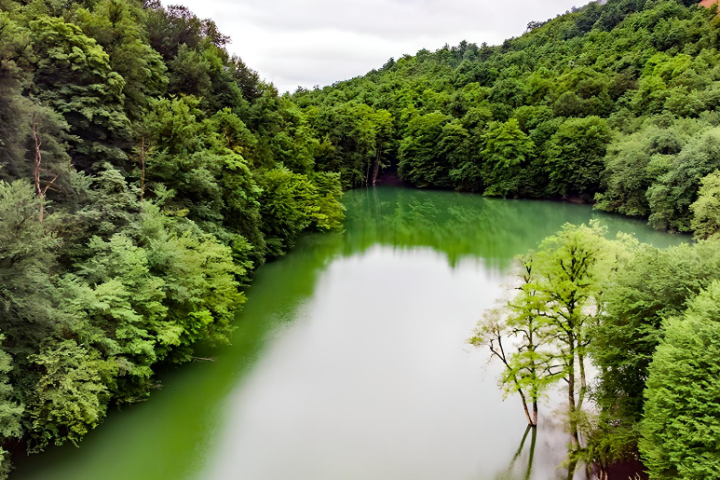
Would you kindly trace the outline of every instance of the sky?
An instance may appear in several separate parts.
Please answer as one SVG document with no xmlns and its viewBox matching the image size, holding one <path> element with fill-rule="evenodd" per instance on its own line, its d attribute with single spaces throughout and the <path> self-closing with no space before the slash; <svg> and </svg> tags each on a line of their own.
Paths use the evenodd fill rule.
<svg viewBox="0 0 720 480">
<path fill-rule="evenodd" d="M 405 54 L 413 55 L 423 47 L 433 51 L 447 44 L 456 45 L 461 41 L 498 45 L 508 38 L 521 35 L 530 21 L 544 21 L 575 7 L 585 5 L 589 0 L 274 0 L 163 0 L 165 4 L 184 4 L 200 17 L 213 19 L 223 33 L 231 37 L 230 51 L 238 55 L 265 80 L 273 82 L 280 92 L 293 91 L 299 86 L 310 88 L 316 85 L 323 86 L 358 76 L 380 67 L 391 57 L 398 58 Z"/>
</svg>

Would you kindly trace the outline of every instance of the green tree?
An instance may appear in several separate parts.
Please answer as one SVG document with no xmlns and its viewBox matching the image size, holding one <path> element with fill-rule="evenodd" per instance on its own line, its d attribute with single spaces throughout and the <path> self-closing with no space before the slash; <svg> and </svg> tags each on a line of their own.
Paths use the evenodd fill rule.
<svg viewBox="0 0 720 480">
<path fill-rule="evenodd" d="M 409 122 L 407 136 L 401 141 L 399 149 L 399 173 L 401 177 L 420 187 L 438 187 L 449 186 L 449 165 L 440 164 L 435 154 L 435 149 L 440 139 L 444 125 L 448 122 L 448 117 L 440 112 L 436 112 L 425 115 L 418 115 Z"/>
<path fill-rule="evenodd" d="M 40 378 L 36 386 L 32 400 L 27 406 L 27 412 L 32 422 L 31 443 L 34 451 L 40 451 L 53 442 L 59 445 L 69 441 L 77 446 L 82 437 L 91 429 L 95 428 L 105 416 L 109 397 L 107 387 L 103 384 L 104 376 L 110 373 L 111 367 L 97 352 L 78 344 L 72 340 L 65 340 L 58 343 L 48 341 L 39 354 L 31 356 L 29 360 L 40 372 Z"/>
<path fill-rule="evenodd" d="M 295 174 L 285 169 L 278 168 L 265 173 L 257 179 L 263 191 L 261 199 L 261 214 L 263 221 L 262 229 L 267 241 L 270 255 L 277 256 L 284 254 L 292 246 L 301 232 L 311 226 L 324 230 L 337 227 L 343 215 L 343 208 L 339 201 L 340 193 L 337 181 L 337 176 L 319 177 L 320 190 L 306 175 Z"/>
<path fill-rule="evenodd" d="M 491 125 L 486 135 L 486 147 L 482 154 L 484 158 L 483 171 L 484 183 L 486 187 L 484 194 L 490 196 L 499 196 L 506 197 L 516 195 L 522 191 L 524 181 L 528 181 L 523 174 L 525 169 L 535 153 L 535 146 L 532 140 L 520 129 L 519 122 L 515 119 L 511 119 L 506 123 Z"/>
<path fill-rule="evenodd" d="M 26 358 L 53 329 L 57 318 L 55 286 L 52 281 L 52 273 L 57 267 L 56 257 L 59 241 L 47 225 L 38 222 L 39 201 L 28 181 L 17 181 L 11 184 L 0 181 L 0 310 L 2 314 L 2 329 L 6 339 L 7 351 L 17 359 Z M 15 369 L 12 374 L 21 376 L 23 371 Z"/>
<path fill-rule="evenodd" d="M 79 140 L 73 143 L 71 152 L 77 166 L 83 169 L 91 169 L 99 157 L 120 165 L 127 159 L 124 150 L 129 146 L 130 134 L 130 125 L 123 109 L 125 80 L 111 68 L 109 57 L 95 41 L 85 36 L 80 28 L 57 18 L 42 17 L 30 22 L 30 31 L 33 38 L 33 47 L 36 63 L 33 79 L 33 93 L 40 100 L 46 103 L 62 114 L 70 125 L 72 134 Z"/>
<path fill-rule="evenodd" d="M 661 172 L 657 169 L 671 156 L 679 154 L 690 139 L 708 126 L 704 123 L 693 121 L 675 121 L 669 127 L 657 125 L 665 120 L 661 116 L 654 121 L 649 120 L 638 132 L 619 138 L 609 146 L 603 180 L 604 192 L 596 194 L 597 209 L 633 216 L 647 216 L 651 213 L 647 196 L 648 190 Z"/>
<path fill-rule="evenodd" d="M 652 479 L 720 479 L 720 421 L 716 413 L 720 407 L 720 368 L 717 361 L 720 350 L 720 283 L 716 281 L 690 302 L 684 315 L 667 320 L 665 338 L 659 345 L 649 369 L 646 393 L 645 415 L 642 424 L 642 439 L 639 444 L 642 457 Z"/>
<path fill-rule="evenodd" d="M 664 335 L 663 319 L 681 315 L 689 299 L 708 287 L 715 280 L 719 280 L 720 257 L 717 242 L 705 241 L 692 246 L 687 244 L 662 250 L 645 245 L 634 250 L 631 256 L 622 258 L 612 283 L 605 293 L 606 308 L 593 332 L 592 356 L 600 369 L 600 383 L 596 397 L 603 409 L 611 413 L 616 429 L 624 428 L 634 430 L 643 413 L 643 393 L 652 356 Z"/>
<path fill-rule="evenodd" d="M 521 283 L 514 298 L 500 308 L 486 312 L 469 343 L 475 346 L 483 346 L 488 348 L 493 356 L 503 363 L 505 370 L 500 380 L 506 395 L 517 393 L 521 399 L 524 413 L 530 427 L 536 427 L 538 423 L 539 402 L 547 388 L 557 380 L 552 363 L 552 355 L 546 348 L 543 329 L 546 304 L 533 286 L 533 274 L 532 259 L 528 258 L 523 260 L 522 272 L 519 276 Z"/>
<path fill-rule="evenodd" d="M 595 116 L 585 118 L 566 120 L 550 140 L 548 148 L 547 165 L 550 179 L 549 192 L 563 196 L 579 196 L 583 198 L 591 198 L 598 189 L 600 182 L 600 175 L 604 168 L 604 159 L 608 144 L 612 137 L 611 131 L 605 120 Z"/>
<path fill-rule="evenodd" d="M 700 188 L 698 194 L 698 200 L 690 207 L 693 214 L 693 218 L 691 223 L 691 227 L 697 239 L 705 239 L 717 235 L 720 231 L 720 171 L 715 171 L 702 179 Z"/>
<path fill-rule="evenodd" d="M 720 163 L 720 148 L 717 144 L 720 140 L 720 129 L 713 128 L 690 141 L 679 154 L 670 158 L 665 162 L 664 169 L 647 192 L 651 210 L 650 223 L 657 228 L 685 232 L 690 232 L 692 219 L 690 207 L 697 199 L 701 180 L 706 176 L 715 171 Z"/>
<path fill-rule="evenodd" d="M 113 71 L 118 73 L 124 80 L 123 93 L 125 97 L 123 104 L 126 115 L 133 120 L 140 120 L 148 104 L 150 98 L 161 95 L 165 92 L 168 81 L 166 74 L 167 69 L 160 54 L 148 44 L 146 29 L 147 15 L 140 3 L 123 0 L 104 0 L 94 4 L 91 9 L 79 8 L 75 13 L 75 23 L 79 25 L 85 35 L 95 40 L 108 55 L 110 65 Z"/>
<path fill-rule="evenodd" d="M 621 243 L 616 244 L 605 239 L 606 231 L 595 222 L 589 226 L 579 226 L 566 225 L 557 235 L 547 238 L 532 256 L 533 273 L 537 274 L 530 286 L 544 305 L 543 315 L 545 342 L 552 344 L 552 365 L 559 369 L 552 372 L 567 382 L 568 421 L 572 440 L 572 454 L 580 450 L 580 425 L 584 417 L 583 407 L 588 396 L 588 377 L 587 370 L 588 352 L 593 340 L 591 332 L 604 308 L 603 294 L 623 248 Z"/>
<path fill-rule="evenodd" d="M 0 440 L 5 444 L 12 439 L 20 439 L 23 435 L 23 430 L 21 422 L 22 415 L 24 411 L 24 406 L 17 401 L 17 395 L 10 380 L 9 375 L 13 368 L 13 364 L 12 357 L 0 347 Z M 7 475 L 10 469 L 10 465 L 8 452 L 0 447 L 0 475 Z M 0 342 L 4 341 L 4 336 L 0 333 Z"/>
</svg>

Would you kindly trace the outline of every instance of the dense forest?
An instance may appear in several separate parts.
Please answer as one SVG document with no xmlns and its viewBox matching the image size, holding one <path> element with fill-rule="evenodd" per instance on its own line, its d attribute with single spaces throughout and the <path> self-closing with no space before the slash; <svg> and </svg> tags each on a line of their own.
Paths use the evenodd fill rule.
<svg viewBox="0 0 720 480">
<path fill-rule="evenodd" d="M 4 445 L 1 477 L 10 469 L 7 450 L 38 452 L 50 444 L 75 443 L 102 421 L 109 407 L 144 400 L 157 385 L 154 375 L 157 365 L 192 361 L 194 344 L 227 342 L 235 312 L 244 302 L 243 290 L 260 264 L 287 251 L 303 229 L 327 230 L 339 227 L 344 217 L 338 173 L 318 172 L 313 162 L 323 143 L 313 137 L 303 112 L 224 48 L 228 41 L 212 21 L 199 19 L 186 9 L 130 0 L 0 2 L 0 6 L 0 364 L 0 444 Z"/>
<path fill-rule="evenodd" d="M 390 171 L 417 188 L 451 189 L 505 198 L 551 198 L 593 203 L 598 210 L 645 218 L 658 229 L 696 234 L 697 243 L 661 251 L 624 237 L 611 241 L 599 225 L 567 227 L 524 258 L 515 299 L 487 318 L 473 343 L 487 345 L 495 335 L 516 335 L 524 347 L 507 362 L 506 388 L 523 392 L 529 423 L 536 421 L 531 407 L 551 382 L 567 381 L 573 461 L 591 461 L 603 465 L 640 455 L 653 479 L 720 479 L 720 363 L 720 220 L 720 21 L 716 8 L 699 8 L 695 0 L 613 0 L 576 9 L 547 22 L 532 22 L 526 34 L 497 46 L 466 43 L 389 60 L 382 68 L 346 82 L 282 96 L 226 48 L 229 40 L 212 21 L 198 18 L 185 8 L 135 0 L 0 0 L 0 438 L 3 476 L 11 469 L 9 452 L 39 452 L 50 444 L 75 443 L 102 421 L 109 407 L 143 401 L 157 385 L 156 368 L 194 360 L 193 345 L 227 342 L 233 317 L 256 268 L 290 249 L 302 231 L 338 229 L 343 223 L 342 190 L 372 184 Z M 600 368 L 597 384 L 590 384 L 584 370 L 588 358 Z M 599 416 L 581 415 L 587 397 L 601 406 Z"/>
<path fill-rule="evenodd" d="M 323 169 L 342 172 L 345 187 L 374 183 L 379 171 L 396 168 L 401 178 L 419 188 L 457 189 L 496 197 L 559 198 L 595 203 L 600 210 L 647 218 L 656 228 L 682 232 L 698 231 L 705 237 L 716 231 L 709 212 L 719 183 L 713 173 L 720 162 L 719 138 L 720 68 L 718 20 L 713 9 L 697 8 L 697 1 L 610 0 L 605 6 L 594 3 L 545 23 L 532 22 L 526 34 L 495 47 L 466 43 L 388 61 L 380 70 L 323 89 L 299 90 L 293 97 L 306 114 L 312 128 L 329 146 L 316 161 Z M 692 209 L 702 187 L 703 200 Z"/>
</svg>

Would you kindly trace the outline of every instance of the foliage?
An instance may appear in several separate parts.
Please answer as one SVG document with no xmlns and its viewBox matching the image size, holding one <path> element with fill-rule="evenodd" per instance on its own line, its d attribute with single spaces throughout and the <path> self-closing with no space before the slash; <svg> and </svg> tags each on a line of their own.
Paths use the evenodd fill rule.
<svg viewBox="0 0 720 480">
<path fill-rule="evenodd" d="M 242 290 L 250 283 L 254 270 L 267 260 L 285 253 L 304 230 L 340 229 L 345 216 L 341 201 L 345 173 L 323 164 L 336 148 L 310 128 L 307 114 L 223 48 L 228 41 L 212 21 L 200 19 L 185 8 L 131 0 L 102 0 L 95 2 L 0 2 L 0 443 L 37 452 L 52 444 L 79 443 L 88 431 L 100 424 L 111 405 L 143 401 L 157 385 L 157 368 L 192 361 L 195 345 L 228 343 L 235 315 L 246 299 Z M 365 163 L 378 162 L 394 125 L 388 113 L 371 111 Z M 10 452 L 0 449 L 0 479 L 10 471 Z"/>
<path fill-rule="evenodd" d="M 387 62 L 381 69 L 331 86 L 282 95 L 225 48 L 229 40 L 212 20 L 199 18 L 185 7 L 124 0 L 50 2 L 3 0 L 0 5 L 0 424 L 3 444 L 18 440 L 38 451 L 50 443 L 77 442 L 101 421 L 110 405 L 146 399 L 159 365 L 191 361 L 194 344 L 227 342 L 232 319 L 256 267 L 290 249 L 303 231 L 341 228 L 343 218 L 342 189 L 375 184 L 384 172 L 394 172 L 416 187 L 453 189 L 506 197 L 596 199 L 598 209 L 647 218 L 658 228 L 712 237 L 717 233 L 717 195 L 720 160 L 720 69 L 717 12 L 698 8 L 693 0 L 612 0 L 601 6 L 593 3 L 546 22 L 532 22 L 527 34 L 494 47 L 465 42 Z M 526 406 L 541 396 L 546 382 L 566 378 L 576 458 L 616 458 L 631 450 L 645 409 L 643 450 L 655 476 L 711 477 L 711 453 L 685 440 L 685 429 L 706 418 L 681 372 L 714 375 L 706 364 L 692 363 L 690 346 L 710 358 L 713 346 L 692 344 L 714 338 L 712 316 L 720 256 L 713 240 L 662 251 L 623 240 L 609 243 L 598 226 L 566 227 L 526 259 L 522 287 L 478 342 L 509 334 L 521 349 L 506 358 L 508 391 L 528 391 Z M 588 388 L 583 369 L 590 353 L 601 371 L 597 397 L 601 410 L 597 422 L 580 413 Z M 586 449 L 578 448 L 579 430 L 588 424 Z M 664 400 L 675 400 L 690 413 L 680 415 Z M 6 452 L 0 451 L 2 473 L 9 469 Z M 691 339 L 687 324 L 706 337 Z M 683 395 L 662 397 L 671 386 Z M 669 387 L 662 383 L 679 374 L 681 378 Z M 649 374 L 648 403 L 642 400 Z"/>
<path fill-rule="evenodd" d="M 715 109 L 720 105 L 720 63 L 717 56 L 717 23 L 709 9 L 697 8 L 695 0 L 613 0 L 602 6 L 592 3 L 545 22 L 531 22 L 532 28 L 524 35 L 494 47 L 466 42 L 432 51 L 423 49 L 361 76 L 320 89 L 299 89 L 292 97 L 305 112 L 311 129 L 328 141 L 323 168 L 342 172 L 345 185 L 368 184 L 368 159 L 377 154 L 385 171 L 396 170 L 402 179 L 417 187 L 474 191 L 501 197 L 565 198 L 587 202 L 596 200 L 598 209 L 649 218 L 655 228 L 686 232 L 692 230 L 691 204 L 697 200 L 700 180 L 719 167 L 712 130 L 720 121 Z M 383 136 L 384 149 L 372 150 L 380 121 L 373 120 L 374 112 L 383 112 L 392 126 Z"/>
<path fill-rule="evenodd" d="M 491 196 L 501 196 L 505 197 L 520 194 L 523 183 L 529 180 L 523 177 L 524 169 L 533 157 L 536 148 L 534 143 L 520 128 L 518 120 L 512 118 L 506 123 L 496 124 L 489 127 L 486 137 L 486 147 L 483 152 L 484 160 L 483 169 L 485 173 L 483 176 L 485 185 L 489 185 L 484 194 Z"/>
<path fill-rule="evenodd" d="M 550 191 L 564 196 L 592 196 L 599 183 L 601 173 L 604 166 L 603 161 L 606 151 L 606 147 L 611 138 L 611 132 L 606 122 L 601 118 L 593 116 L 585 118 L 566 120 L 548 142 L 548 156 L 547 161 L 550 174 Z"/>
<path fill-rule="evenodd" d="M 649 369 L 647 384 L 645 414 L 642 424 L 642 438 L 640 448 L 652 479 L 720 479 L 720 449 L 717 440 L 720 435 L 720 421 L 716 414 L 720 406 L 720 385 L 717 358 L 720 352 L 720 283 L 716 281 L 690 302 L 684 316 L 668 319 L 664 341 L 659 346 Z"/>
<path fill-rule="evenodd" d="M 716 170 L 720 162 L 720 150 L 717 145 L 720 140 L 720 129 L 711 129 L 688 143 L 678 155 L 668 161 L 664 167 L 667 171 L 662 174 L 648 191 L 648 197 L 652 213 L 649 221 L 656 226 L 677 231 L 688 232 L 691 226 L 690 207 L 697 198 L 701 179 Z"/>
<path fill-rule="evenodd" d="M 601 371 L 601 380 L 598 398 L 602 406 L 612 412 L 618 423 L 630 427 L 641 418 L 643 410 L 643 393 L 649 365 L 656 349 L 664 335 L 663 319 L 682 314 L 687 301 L 709 286 L 712 281 L 720 279 L 720 251 L 716 242 L 706 241 L 693 246 L 687 245 L 661 250 L 648 246 L 642 246 L 634 251 L 632 256 L 623 260 L 618 270 L 613 283 L 605 295 L 606 309 L 593 335 L 595 340 L 593 356 Z"/>
<path fill-rule="evenodd" d="M 538 396 L 550 385 L 561 380 L 566 381 L 568 404 L 567 417 L 572 440 L 572 459 L 581 454 L 580 429 L 587 417 L 583 409 L 588 393 L 589 382 L 587 374 L 588 350 L 593 342 L 592 329 L 603 309 L 603 294 L 620 257 L 624 256 L 631 243 L 629 239 L 621 238 L 614 242 L 605 239 L 606 231 L 595 222 L 589 226 L 566 225 L 559 233 L 546 239 L 537 252 L 532 252 L 523 260 L 522 281 L 514 297 L 504 309 L 488 313 L 470 343 L 489 347 L 494 356 L 500 359 L 506 367 L 501 381 L 507 393 L 520 393 L 530 426 L 537 425 Z M 502 344 L 503 338 L 516 338 L 515 344 Z M 527 406 L 528 402 L 532 402 L 534 414 L 530 417 Z M 530 392 L 528 401 L 525 391 Z"/>
<path fill-rule="evenodd" d="M 717 235 L 720 231 L 720 171 L 715 171 L 702 179 L 697 201 L 690 207 L 693 212 L 692 228 L 695 233 L 696 238 L 705 239 Z"/>
</svg>

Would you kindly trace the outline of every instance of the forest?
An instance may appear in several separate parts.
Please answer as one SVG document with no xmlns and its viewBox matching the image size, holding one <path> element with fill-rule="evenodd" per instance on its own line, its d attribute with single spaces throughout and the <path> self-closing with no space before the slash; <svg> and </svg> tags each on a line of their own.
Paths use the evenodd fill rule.
<svg viewBox="0 0 720 480">
<path fill-rule="evenodd" d="M 485 317 L 471 342 L 492 348 L 499 337 L 514 336 L 524 348 L 503 358 L 508 370 L 503 382 L 510 393 L 522 392 L 529 424 L 536 422 L 531 408 L 550 384 L 564 380 L 568 387 L 571 460 L 607 465 L 629 458 L 641 458 L 652 479 L 720 479 L 720 363 L 720 156 L 720 18 L 716 7 L 699 9 L 695 0 L 610 0 L 604 5 L 592 3 L 547 21 L 530 22 L 526 33 L 496 46 L 464 42 L 395 59 L 361 77 L 284 96 L 227 49 L 229 41 L 212 20 L 201 19 L 182 6 L 163 7 L 158 0 L 0 0 L 0 437 L 3 476 L 11 470 L 10 451 L 40 452 L 50 444 L 76 443 L 102 422 L 109 408 L 145 400 L 158 385 L 157 368 L 195 360 L 194 345 L 227 343 L 233 318 L 258 266 L 287 252 L 304 230 L 327 231 L 343 227 L 342 190 L 376 184 L 382 176 L 396 174 L 412 187 L 473 192 L 490 197 L 548 199 L 587 203 L 602 211 L 646 219 L 656 229 L 695 235 L 695 243 L 660 251 L 626 237 L 608 240 L 601 225 L 568 226 L 524 258 L 513 300 Z M 592 385 L 583 370 L 590 359 L 601 371 Z M 591 399 L 601 408 L 598 416 L 584 415 L 582 406 Z"/>
<path fill-rule="evenodd" d="M 0 1 L 0 350 L 0 439 L 3 446 L 2 477 L 10 467 L 8 450 L 38 452 L 50 444 L 77 443 L 102 421 L 110 407 L 142 401 L 159 385 L 154 375 L 159 365 L 175 365 L 194 360 L 193 345 L 226 343 L 235 313 L 245 301 L 243 292 L 260 264 L 287 252 L 302 231 L 338 229 L 344 219 L 339 174 L 316 169 L 314 158 L 324 145 L 312 135 L 304 113 L 224 48 L 228 41 L 212 21 L 199 19 L 184 7 L 164 7 L 158 2 L 141 3 L 133 0 L 13 2 Z"/>
</svg>

